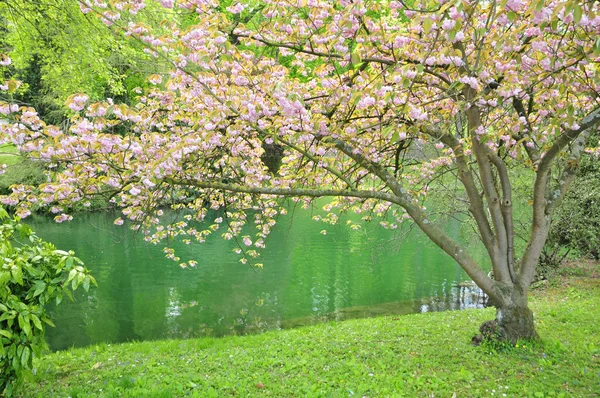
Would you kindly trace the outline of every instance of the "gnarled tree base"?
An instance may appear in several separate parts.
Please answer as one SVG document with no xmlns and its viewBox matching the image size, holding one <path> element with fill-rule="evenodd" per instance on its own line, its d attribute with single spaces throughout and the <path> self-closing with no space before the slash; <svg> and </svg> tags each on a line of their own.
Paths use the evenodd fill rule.
<svg viewBox="0 0 600 398">
<path fill-rule="evenodd" d="M 485 340 L 506 343 L 514 345 L 519 340 L 538 340 L 539 338 L 534 326 L 533 317 L 533 313 L 528 307 L 508 306 L 497 309 L 496 319 L 484 322 L 480 328 L 481 334 L 473 337 L 472 344 L 478 345 Z"/>
</svg>

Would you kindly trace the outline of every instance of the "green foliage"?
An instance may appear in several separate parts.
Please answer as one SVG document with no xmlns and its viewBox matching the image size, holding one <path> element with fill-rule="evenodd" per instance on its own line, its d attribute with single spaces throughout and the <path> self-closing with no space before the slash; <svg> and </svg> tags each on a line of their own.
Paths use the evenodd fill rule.
<svg viewBox="0 0 600 398">
<path fill-rule="evenodd" d="M 553 272 L 558 266 L 563 258 L 570 253 L 578 257 L 590 257 L 596 260 L 600 259 L 600 163 L 596 157 L 588 156 L 582 159 L 580 174 L 573 182 L 562 203 L 554 216 L 552 225 L 547 242 L 545 246 L 539 271 L 543 274 Z"/>
<path fill-rule="evenodd" d="M 586 283 L 536 291 L 532 297 L 532 309 L 536 312 L 537 326 L 545 340 L 533 345 L 526 343 L 500 351 L 485 346 L 473 347 L 468 342 L 475 331 L 474 325 L 493 317 L 493 308 L 344 321 L 291 330 L 275 331 L 253 336 L 139 342 L 116 345 L 100 345 L 50 354 L 41 358 L 34 382 L 26 386 L 26 395 L 33 397 L 65 396 L 80 397 L 169 397 L 174 396 L 207 397 L 237 396 L 316 397 L 379 396 L 408 397 L 489 397 L 494 396 L 525 397 L 594 396 L 598 386 L 599 365 L 595 359 L 600 353 L 600 314 L 598 280 L 589 278 Z"/>
<path fill-rule="evenodd" d="M 37 186 L 45 182 L 46 181 L 46 177 L 44 173 L 44 169 L 39 163 L 28 160 L 23 160 L 22 162 L 7 166 L 5 174 L 0 175 L 0 194 L 9 194 L 11 191 L 10 186 L 18 184 Z"/>
<path fill-rule="evenodd" d="M 142 52 L 139 44 L 114 34 L 95 17 L 81 13 L 78 1 L 46 0 L 11 0 L 6 2 L 0 2 L 0 26 L 4 27 L 0 34 L 0 51 L 9 54 L 13 61 L 9 75 L 23 83 L 15 94 L 15 100 L 35 107 L 43 120 L 59 124 L 69 112 L 64 109 L 64 101 L 73 93 L 82 92 L 94 100 L 110 97 L 121 103 L 134 103 L 137 96 L 136 89 L 146 87 L 146 76 L 158 72 L 161 68 L 156 60 Z M 153 20 L 151 13 L 157 13 L 152 7 L 145 15 L 145 21 L 152 25 L 159 25 L 161 21 Z"/>
<path fill-rule="evenodd" d="M 45 346 L 44 336 L 45 324 L 54 326 L 51 320 L 46 314 L 45 305 L 53 299 L 59 304 L 64 296 L 72 298 L 71 292 L 81 285 L 87 290 L 95 281 L 83 264 L 73 253 L 58 250 L 51 244 L 43 241 L 33 233 L 31 229 L 17 218 L 10 218 L 7 212 L 0 206 L 0 373 L 0 391 L 7 396 L 13 395 L 22 381 L 25 374 L 33 369 L 33 359 Z"/>
</svg>

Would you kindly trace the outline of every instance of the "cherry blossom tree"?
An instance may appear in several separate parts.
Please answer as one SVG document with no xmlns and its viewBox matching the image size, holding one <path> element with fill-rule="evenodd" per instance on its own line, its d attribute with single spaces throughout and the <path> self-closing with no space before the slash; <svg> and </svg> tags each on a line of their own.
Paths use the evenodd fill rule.
<svg viewBox="0 0 600 398">
<path fill-rule="evenodd" d="M 284 206 L 279 199 L 292 198 L 308 207 L 314 198 L 331 198 L 322 221 L 336 223 L 342 213 L 385 214 L 381 225 L 390 229 L 411 221 L 458 264 L 492 300 L 497 309 L 496 319 L 486 329 L 509 341 L 538 338 L 526 299 L 554 212 L 576 174 L 581 153 L 598 151 L 587 141 L 600 122 L 600 4 L 594 1 L 503 0 L 420 1 L 310 0 L 223 2 L 215 0 L 160 0 L 166 12 L 191 15 L 185 27 L 175 24 L 159 33 L 136 21 L 136 13 L 146 6 L 144 0 L 80 0 L 82 12 L 107 20 L 113 30 L 143 44 L 146 52 L 173 67 L 170 73 L 150 76 L 153 88 L 144 94 L 137 105 L 129 107 L 107 100 L 92 104 L 84 94 L 72 95 L 67 103 L 73 114 L 69 130 L 43 124 L 33 109 L 0 103 L 0 112 L 13 122 L 2 126 L 3 141 L 13 143 L 28 156 L 49 163 L 52 179 L 39 187 L 17 186 L 2 202 L 24 217 L 35 207 L 50 206 L 58 222 L 68 220 L 67 207 L 96 195 L 109 195 L 135 230 L 139 228 L 152 243 L 172 238 L 201 242 L 214 233 L 239 241 L 241 261 L 260 268 L 257 257 Z M 492 279 L 466 248 L 453 238 L 422 203 L 434 191 L 432 181 L 445 172 L 456 176 L 457 184 L 448 189 L 461 194 L 494 270 Z M 528 241 L 523 250 L 516 251 L 513 205 L 514 170 L 530 170 L 530 197 L 533 210 Z M 161 217 L 166 204 L 184 211 L 184 219 L 164 226 Z M 222 210 L 223 216 L 200 228 L 210 209 Z M 127 126 L 128 134 L 112 134 L 116 125 Z M 165 249 L 167 256 L 182 262 L 173 249 Z M 256 234 L 248 233 L 247 225 L 254 225 Z M 193 259 L 180 265 L 194 266 Z"/>
</svg>

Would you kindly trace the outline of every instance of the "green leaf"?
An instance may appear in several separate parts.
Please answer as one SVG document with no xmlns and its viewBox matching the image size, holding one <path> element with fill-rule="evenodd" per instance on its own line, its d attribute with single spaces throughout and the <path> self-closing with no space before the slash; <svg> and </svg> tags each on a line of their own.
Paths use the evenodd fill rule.
<svg viewBox="0 0 600 398">
<path fill-rule="evenodd" d="M 44 315 L 43 317 L 42 315 L 42 321 L 52 327 L 55 327 L 55 325 L 52 320 L 48 317 Z"/>
<path fill-rule="evenodd" d="M 573 15 L 574 21 L 577 25 L 580 22 L 582 17 L 583 11 L 582 7 L 578 4 L 575 4 L 574 10 L 573 11 Z"/>
<path fill-rule="evenodd" d="M 69 274 L 67 280 L 64 282 L 67 284 L 72 280 L 74 279 L 77 274 L 77 270 L 73 269 L 69 272 Z"/>
<path fill-rule="evenodd" d="M 536 11 L 540 12 L 544 7 L 545 3 L 545 0 L 540 0 L 536 5 Z"/>
<path fill-rule="evenodd" d="M 575 3 L 574 1 L 569 1 L 565 3 L 565 14 L 570 14 L 574 7 Z"/>
<path fill-rule="evenodd" d="M 1 330 L 0 328 L 0 335 L 10 339 L 11 337 L 12 339 L 12 333 L 10 331 L 6 330 Z"/>
<path fill-rule="evenodd" d="M 510 10 L 507 14 L 507 16 L 510 22 L 513 23 L 515 22 L 517 15 L 515 12 L 511 11 Z"/>
<path fill-rule="evenodd" d="M 30 317 L 35 327 L 41 331 L 43 331 L 43 326 L 39 318 L 34 314 L 30 314 Z"/>
<path fill-rule="evenodd" d="M 10 320 L 14 319 L 16 315 L 15 315 L 13 311 L 9 312 L 7 312 L 3 313 L 0 317 L 0 322 L 6 320 Z"/>
<path fill-rule="evenodd" d="M 18 314 L 18 322 L 19 326 L 23 332 L 24 332 L 27 337 L 31 337 L 31 329 L 28 317 L 27 316 L 27 320 L 22 314 Z"/>
<path fill-rule="evenodd" d="M 4 286 L 5 285 L 10 281 L 11 277 L 11 276 L 10 272 L 6 271 L 0 271 L 0 286 Z"/>
<path fill-rule="evenodd" d="M 7 82 L 8 90 L 9 93 L 14 93 L 17 89 L 19 85 L 19 84 L 16 80 L 12 80 L 12 79 Z"/>
<path fill-rule="evenodd" d="M 433 24 L 433 20 L 429 18 L 426 18 L 423 22 L 423 30 L 425 34 L 427 34 L 429 33 L 431 29 Z"/>
<path fill-rule="evenodd" d="M 21 354 L 21 363 L 23 367 L 28 368 L 29 368 L 29 361 L 31 357 L 31 351 L 29 347 L 27 346 L 22 346 L 24 347 Z"/>
<path fill-rule="evenodd" d="M 23 285 L 23 282 L 22 271 L 21 267 L 17 265 L 13 265 L 13 266 L 11 269 L 11 274 L 16 283 Z"/>
<path fill-rule="evenodd" d="M 43 293 L 46 287 L 46 283 L 42 281 L 36 281 L 36 288 L 34 292 L 33 297 L 35 297 Z"/>
</svg>

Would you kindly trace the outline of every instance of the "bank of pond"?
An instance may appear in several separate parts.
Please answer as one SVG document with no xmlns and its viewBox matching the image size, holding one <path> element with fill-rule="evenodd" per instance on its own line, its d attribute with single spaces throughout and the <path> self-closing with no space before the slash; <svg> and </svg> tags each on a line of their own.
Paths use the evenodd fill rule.
<svg viewBox="0 0 600 398">
<path fill-rule="evenodd" d="M 532 345 L 528 343 L 510 347 L 484 345 L 476 347 L 469 344 L 480 323 L 495 316 L 492 308 L 380 317 L 331 322 L 289 330 L 266 332 L 258 335 L 196 338 L 94 345 L 50 353 L 36 361 L 37 373 L 26 382 L 23 397 L 185 397 L 258 396 L 294 397 L 302 396 L 343 397 L 439 397 L 596 397 L 600 388 L 600 278 L 571 278 L 567 281 L 532 292 L 531 302 L 542 341 Z"/>
</svg>

